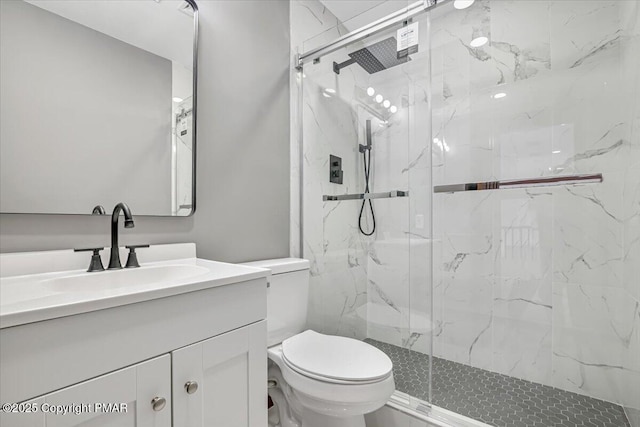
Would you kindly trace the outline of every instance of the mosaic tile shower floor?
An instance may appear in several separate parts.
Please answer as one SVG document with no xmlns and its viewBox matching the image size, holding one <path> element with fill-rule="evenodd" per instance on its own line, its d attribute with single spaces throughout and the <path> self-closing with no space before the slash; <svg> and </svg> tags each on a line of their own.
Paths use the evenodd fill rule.
<svg viewBox="0 0 640 427">
<path fill-rule="evenodd" d="M 439 358 L 434 358 L 433 369 L 433 404 L 446 409 L 497 427 L 550 427 L 554 426 L 587 427 L 625 427 L 629 424 L 622 407 L 611 403 L 555 388 L 492 372 Z M 428 355 L 370 339 L 364 340 L 383 351 L 390 357 L 394 365 L 394 376 L 397 390 L 423 400 L 428 400 Z"/>
</svg>

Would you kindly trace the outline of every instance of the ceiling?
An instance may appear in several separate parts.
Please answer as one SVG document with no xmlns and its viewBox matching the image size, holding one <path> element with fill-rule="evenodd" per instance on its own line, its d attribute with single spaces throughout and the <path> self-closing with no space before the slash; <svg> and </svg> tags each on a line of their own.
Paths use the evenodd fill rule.
<svg viewBox="0 0 640 427">
<path fill-rule="evenodd" d="M 320 0 L 322 4 L 334 14 L 338 20 L 342 22 L 349 31 L 352 31 L 396 11 L 406 7 L 416 1 L 414 0 Z"/>
<path fill-rule="evenodd" d="M 117 39 L 178 63 L 190 69 L 192 68 L 193 24 L 193 17 L 179 10 L 184 4 L 184 0 L 140 0 L 136 1 L 126 0 L 24 0 L 31 4 Z"/>
<path fill-rule="evenodd" d="M 354 17 L 387 1 L 385 0 L 320 0 L 340 21 L 345 22 Z"/>
</svg>

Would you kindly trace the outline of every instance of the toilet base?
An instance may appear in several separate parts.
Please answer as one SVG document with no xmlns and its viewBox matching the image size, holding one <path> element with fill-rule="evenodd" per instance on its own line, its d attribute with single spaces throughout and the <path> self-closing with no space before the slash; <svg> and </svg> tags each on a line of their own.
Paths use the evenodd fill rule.
<svg viewBox="0 0 640 427">
<path fill-rule="evenodd" d="M 353 416 L 351 417 L 334 417 L 321 414 L 305 409 L 302 423 L 302 427 L 365 427 L 365 422 L 364 415 Z"/>
<path fill-rule="evenodd" d="M 343 417 L 336 417 L 318 413 L 302 406 L 292 390 L 286 383 L 282 376 L 281 372 L 277 365 L 270 360 L 268 373 L 270 380 L 274 380 L 274 386 L 269 388 L 269 395 L 276 405 L 279 413 L 279 427 L 365 427 L 365 422 L 364 415 L 359 415 Z"/>
<path fill-rule="evenodd" d="M 269 395 L 279 408 L 280 427 L 365 427 L 364 414 L 374 411 L 383 406 L 394 391 L 395 386 L 392 374 L 378 382 L 361 384 L 341 384 L 329 383 L 306 377 L 291 369 L 287 366 L 283 358 L 281 344 L 268 348 L 268 363 Z"/>
</svg>

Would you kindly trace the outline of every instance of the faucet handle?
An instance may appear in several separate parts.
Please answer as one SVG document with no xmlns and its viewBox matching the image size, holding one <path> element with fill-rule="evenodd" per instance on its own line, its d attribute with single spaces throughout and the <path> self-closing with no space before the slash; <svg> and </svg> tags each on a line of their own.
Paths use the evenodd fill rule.
<svg viewBox="0 0 640 427">
<path fill-rule="evenodd" d="M 148 248 L 150 244 L 147 244 L 143 245 L 129 245 L 124 247 L 130 250 L 129 251 L 127 262 L 125 266 L 125 268 L 133 268 L 140 267 L 140 266 L 137 259 L 137 255 L 135 251 L 136 248 Z"/>
<path fill-rule="evenodd" d="M 90 265 L 87 271 L 88 272 L 104 271 L 104 269 L 99 252 L 105 248 L 102 247 L 100 248 L 90 248 L 74 249 L 74 252 L 78 252 L 93 251 L 92 257 L 91 258 Z"/>
</svg>

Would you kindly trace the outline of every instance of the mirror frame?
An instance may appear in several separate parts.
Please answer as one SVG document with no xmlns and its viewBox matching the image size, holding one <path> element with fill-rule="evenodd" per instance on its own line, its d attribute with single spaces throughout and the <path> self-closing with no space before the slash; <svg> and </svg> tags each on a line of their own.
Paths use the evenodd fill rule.
<svg viewBox="0 0 640 427">
<path fill-rule="evenodd" d="M 197 86 L 198 68 L 199 10 L 195 0 L 183 0 L 193 9 L 193 49 L 192 98 L 192 123 L 193 128 L 192 133 L 193 137 L 192 144 L 192 204 L 190 213 L 187 215 L 166 215 L 138 214 L 134 216 L 141 217 L 185 218 L 195 215 L 196 208 L 196 177 L 197 155 Z M 24 212 L 2 212 L 0 209 L 0 215 L 53 215 L 76 216 L 109 216 L 113 213 L 109 210 L 103 215 L 96 215 L 92 213 L 62 213 Z"/>
<path fill-rule="evenodd" d="M 193 45 L 193 69 L 192 120 L 192 136 L 193 134 L 192 147 L 193 154 L 192 157 L 192 203 L 191 212 L 187 215 L 182 217 L 189 217 L 194 215 L 196 210 L 196 177 L 197 155 L 197 88 L 198 66 L 198 46 L 199 14 L 199 10 L 195 0 L 184 0 L 192 7 L 194 14 Z M 146 215 L 142 216 L 156 216 L 181 218 L 180 216 Z"/>
</svg>

